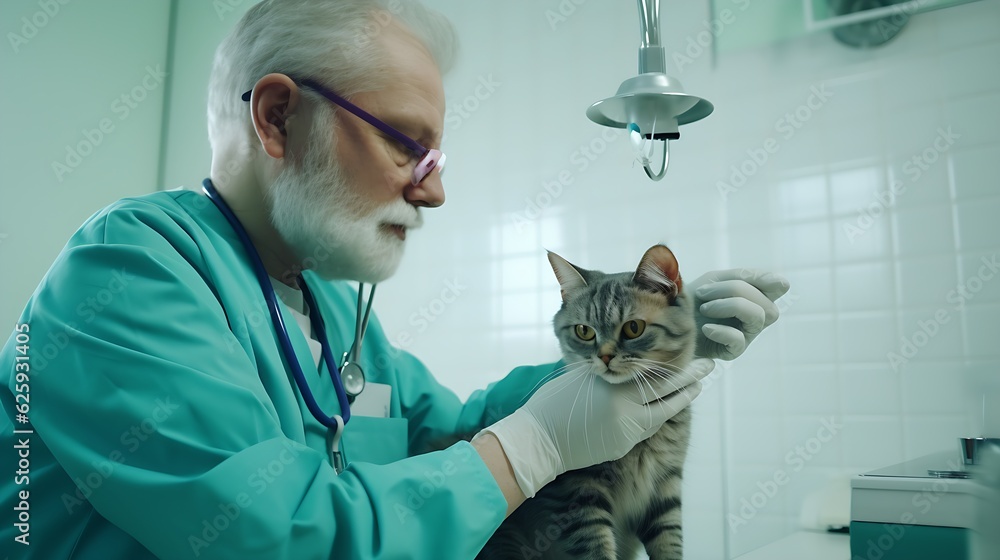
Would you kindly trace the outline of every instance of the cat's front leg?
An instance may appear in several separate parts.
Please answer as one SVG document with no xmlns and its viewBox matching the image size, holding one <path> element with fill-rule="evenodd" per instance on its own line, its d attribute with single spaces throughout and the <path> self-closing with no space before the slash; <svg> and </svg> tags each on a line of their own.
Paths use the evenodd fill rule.
<svg viewBox="0 0 1000 560">
<path fill-rule="evenodd" d="M 611 490 L 599 475 L 607 466 L 598 466 L 579 472 L 560 481 L 558 489 L 566 492 L 555 497 L 559 506 L 553 509 L 552 522 L 548 528 L 556 538 L 551 555 L 541 555 L 545 558 L 567 558 L 585 560 L 615 560 L 617 556 L 617 547 Z"/>
<path fill-rule="evenodd" d="M 581 508 L 577 513 L 581 514 L 564 535 L 560 544 L 563 552 L 570 558 L 584 560 L 615 560 L 617 556 L 617 549 L 614 531 L 610 517 L 610 513 L 606 510 L 598 507 Z"/>
<path fill-rule="evenodd" d="M 668 498 L 658 499 L 650 508 L 649 514 L 642 522 L 637 531 L 637 535 L 645 548 L 650 560 L 683 560 L 683 545 L 681 521 L 681 506 L 679 497 L 675 498 Z"/>
</svg>

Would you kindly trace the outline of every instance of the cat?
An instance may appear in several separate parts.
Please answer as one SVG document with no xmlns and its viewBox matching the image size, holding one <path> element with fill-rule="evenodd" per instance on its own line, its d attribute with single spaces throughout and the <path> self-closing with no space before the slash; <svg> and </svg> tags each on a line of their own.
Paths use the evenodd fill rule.
<svg viewBox="0 0 1000 560">
<path fill-rule="evenodd" d="M 641 544 L 652 560 L 677 560 L 682 558 L 681 503 L 681 475 L 690 435 L 691 410 L 687 407 L 647 440 L 639 443 L 621 459 L 564 473 L 515 510 L 476 557 L 481 560 L 530 559 L 635 559 Z M 665 245 L 655 245 L 644 254 L 635 272 L 610 274 L 578 268 L 552 252 L 547 255 L 560 284 L 563 303 L 552 322 L 568 369 L 584 368 L 612 383 L 646 383 L 638 377 L 669 378 L 693 360 L 696 338 L 693 298 L 685 294 L 676 258 Z"/>
</svg>

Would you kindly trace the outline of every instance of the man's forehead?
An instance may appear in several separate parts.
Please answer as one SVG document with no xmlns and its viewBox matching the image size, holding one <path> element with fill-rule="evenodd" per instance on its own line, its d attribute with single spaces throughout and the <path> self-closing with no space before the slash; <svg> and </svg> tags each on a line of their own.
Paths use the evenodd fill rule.
<svg viewBox="0 0 1000 560">
<path fill-rule="evenodd" d="M 391 119 L 398 121 L 401 126 L 417 127 L 421 130 L 411 132 L 434 138 L 440 138 L 445 108 L 444 90 L 440 72 L 429 51 L 412 33 L 398 25 L 389 25 L 380 37 L 381 46 L 385 49 L 384 88 L 367 96 L 376 105 L 381 117 L 387 122 Z"/>
<path fill-rule="evenodd" d="M 397 25 L 388 27 L 382 36 L 381 46 L 386 50 L 386 66 L 385 71 L 390 79 L 406 84 L 418 89 L 427 96 L 429 100 L 443 108 L 444 96 L 441 74 L 431 54 L 423 43 L 407 30 Z"/>
</svg>

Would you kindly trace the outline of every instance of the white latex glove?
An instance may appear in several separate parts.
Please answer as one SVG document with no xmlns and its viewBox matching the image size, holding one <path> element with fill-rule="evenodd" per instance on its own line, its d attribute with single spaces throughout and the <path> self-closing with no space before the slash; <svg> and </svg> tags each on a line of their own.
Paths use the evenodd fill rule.
<svg viewBox="0 0 1000 560">
<path fill-rule="evenodd" d="M 696 321 L 700 331 L 697 342 L 696 355 L 700 357 L 731 360 L 741 355 L 753 339 L 765 328 L 777 320 L 779 312 L 774 302 L 789 290 L 789 282 L 780 275 L 751 269 L 731 269 L 706 273 L 684 288 L 694 295 Z"/>
<path fill-rule="evenodd" d="M 642 387 L 634 383 L 611 384 L 582 368 L 559 376 L 541 386 L 523 406 L 507 417 L 484 429 L 497 437 L 510 463 L 519 486 L 527 497 L 533 497 L 538 490 L 564 472 L 622 458 L 635 444 L 648 438 L 668 420 L 689 405 L 702 389 L 700 381 L 714 369 L 715 362 L 703 359 L 694 361 L 684 370 L 666 379 L 643 383 Z"/>
</svg>

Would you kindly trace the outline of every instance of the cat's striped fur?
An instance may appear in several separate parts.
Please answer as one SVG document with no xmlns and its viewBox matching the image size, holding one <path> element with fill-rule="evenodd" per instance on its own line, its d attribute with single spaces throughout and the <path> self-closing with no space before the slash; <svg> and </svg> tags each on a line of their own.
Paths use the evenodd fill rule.
<svg viewBox="0 0 1000 560">
<path fill-rule="evenodd" d="M 518 559 L 635 559 L 639 546 L 644 546 L 651 560 L 677 560 L 682 558 L 681 500 L 681 476 L 690 434 L 690 409 L 683 410 L 646 441 L 640 443 L 622 459 L 563 474 L 518 508 L 502 525 L 477 558 L 493 560 Z M 581 269 L 550 253 L 550 260 L 562 287 L 563 305 L 553 322 L 568 368 L 587 368 L 611 382 L 643 382 L 642 376 L 667 378 L 686 366 L 693 357 L 696 331 L 692 299 L 685 294 L 674 254 L 661 244 L 648 250 L 635 273 L 608 274 Z M 630 321 L 645 321 L 643 333 L 633 339 L 625 335 Z M 586 325 L 595 332 L 591 341 L 581 339 L 575 325 Z"/>
</svg>

